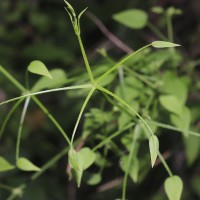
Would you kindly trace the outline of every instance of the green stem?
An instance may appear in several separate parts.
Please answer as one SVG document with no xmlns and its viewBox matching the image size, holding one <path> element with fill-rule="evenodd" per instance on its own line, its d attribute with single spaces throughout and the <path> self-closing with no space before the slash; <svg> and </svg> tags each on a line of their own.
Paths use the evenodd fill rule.
<svg viewBox="0 0 200 200">
<path fill-rule="evenodd" d="M 80 120 L 85 108 L 88 103 L 88 102 L 90 99 L 92 95 L 95 90 L 95 88 L 92 88 L 86 98 L 83 104 L 79 114 L 74 128 L 71 139 L 71 146 L 73 146 L 73 142 L 77 128 L 79 124 Z"/>
<path fill-rule="evenodd" d="M 7 124 L 10 118 L 15 111 L 21 103 L 22 103 L 23 99 L 19 99 L 21 100 L 18 100 L 8 113 L 6 116 L 6 117 L 3 122 L 0 130 L 0 140 L 2 138 L 5 127 Z"/>
<path fill-rule="evenodd" d="M 94 78 L 92 73 L 91 68 L 89 64 L 89 62 L 84 48 L 81 37 L 80 35 L 77 35 L 78 40 L 82 54 L 85 64 L 89 77 L 92 84 L 94 84 L 95 83 Z"/>
<path fill-rule="evenodd" d="M 26 101 L 25 102 L 21 117 L 19 127 L 18 132 L 16 147 L 16 162 L 19 158 L 19 155 L 20 145 L 22 130 L 24 121 L 28 106 L 30 101 L 30 97 L 27 97 Z"/>
<path fill-rule="evenodd" d="M 97 83 L 108 75 L 123 64 L 125 62 L 132 57 L 142 51 L 152 45 L 150 44 L 149 44 L 145 46 L 132 53 L 124 58 L 115 65 L 109 70 L 107 71 L 96 80 L 96 84 Z"/>
<path fill-rule="evenodd" d="M 65 139 L 70 146 L 70 140 L 69 138 L 64 130 L 57 121 L 52 115 L 53 114 L 49 113 L 48 109 L 36 98 L 38 97 L 33 96 L 32 98 L 35 102 L 41 109 L 51 121 L 59 131 Z"/>
<path fill-rule="evenodd" d="M 125 200 L 126 198 L 126 192 L 128 177 L 129 170 L 131 166 L 131 163 L 133 158 L 134 150 L 136 143 L 136 141 L 138 137 L 138 135 L 140 131 L 140 125 L 138 125 L 140 124 L 136 125 L 135 130 L 133 133 L 132 143 L 129 155 L 128 162 L 124 177 L 122 191 L 122 200 Z"/>
<path fill-rule="evenodd" d="M 131 123 L 126 126 L 121 130 L 117 131 L 108 137 L 107 137 L 101 142 L 92 149 L 92 151 L 95 151 L 105 145 L 109 143 L 109 141 L 116 137 L 125 131 L 129 129 L 134 126 L 134 123 Z"/>
<path fill-rule="evenodd" d="M 155 26 L 150 22 L 148 22 L 148 26 L 160 39 L 165 41 L 169 39 Z"/>
<path fill-rule="evenodd" d="M 14 189 L 12 187 L 4 184 L 0 183 L 0 188 L 4 189 L 5 190 L 12 191 Z"/>
<path fill-rule="evenodd" d="M 24 98 L 37 95 L 48 93 L 60 91 L 72 90 L 79 89 L 85 89 L 90 88 L 93 86 L 90 84 L 85 84 L 83 85 L 71 86 L 59 88 L 46 90 L 37 92 L 26 92 L 27 94 L 22 95 L 18 97 L 10 99 L 6 101 L 0 103 L 0 106 L 4 104 L 9 103 L 13 101 L 14 101 Z"/>
<path fill-rule="evenodd" d="M 169 167 L 165 160 L 160 152 L 159 151 L 158 156 L 160 160 L 164 166 L 164 167 L 168 173 L 171 178 L 173 176 L 172 172 Z"/>
<path fill-rule="evenodd" d="M 173 32 L 172 21 L 172 17 L 167 14 L 166 16 L 167 20 L 167 24 L 168 34 L 168 40 L 171 42 L 173 42 Z"/>
<path fill-rule="evenodd" d="M 132 112 L 142 121 L 149 131 L 151 135 L 155 135 L 154 134 L 151 128 L 150 127 L 140 114 L 127 103 L 122 99 L 118 96 L 110 91 L 100 86 L 97 86 L 97 90 L 98 89 L 103 92 L 104 92 L 109 95 L 116 99 L 117 101 L 121 103 L 125 106 Z"/>
</svg>

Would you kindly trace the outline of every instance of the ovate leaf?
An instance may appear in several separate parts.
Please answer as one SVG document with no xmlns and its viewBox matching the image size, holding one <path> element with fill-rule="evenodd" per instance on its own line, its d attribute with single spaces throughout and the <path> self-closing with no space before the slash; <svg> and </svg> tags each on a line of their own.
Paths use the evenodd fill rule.
<svg viewBox="0 0 200 200">
<path fill-rule="evenodd" d="M 183 183 L 180 177 L 178 176 L 174 176 L 167 178 L 165 181 L 164 185 L 166 194 L 167 194 L 169 200 L 180 200 L 181 198 L 181 196 L 183 188 Z"/>
<path fill-rule="evenodd" d="M 149 140 L 149 145 L 151 160 L 151 164 L 153 168 L 154 165 L 159 152 L 159 141 L 157 137 L 158 136 L 152 135 Z"/>
<path fill-rule="evenodd" d="M 140 29 L 146 26 L 147 24 L 148 19 L 148 15 L 142 10 L 138 9 L 130 9 L 118 13 L 114 15 L 113 14 L 113 19 L 118 22 L 130 28 L 135 29 Z"/>
<path fill-rule="evenodd" d="M 33 61 L 29 64 L 28 69 L 28 71 L 34 74 L 36 74 L 44 76 L 49 78 L 52 79 L 52 77 L 50 73 L 45 65 L 45 64 L 38 60 L 34 60 L 36 61 Z"/>
<path fill-rule="evenodd" d="M 159 100 L 161 104 L 164 108 L 170 112 L 175 113 L 173 114 L 181 115 L 182 111 L 182 106 L 177 97 L 172 95 L 162 95 L 164 96 L 160 96 Z"/>
<path fill-rule="evenodd" d="M 22 157 L 18 159 L 16 164 L 19 169 L 23 171 L 38 171 L 42 170 L 27 159 L 23 157 Z"/>
<path fill-rule="evenodd" d="M 1 156 L 0 157 L 0 172 L 8 171 L 13 169 L 16 167 L 12 165 L 6 160 L 6 159 Z"/>
<path fill-rule="evenodd" d="M 84 148 L 82 148 L 78 153 L 78 159 L 81 166 L 83 170 L 87 169 L 89 167 L 94 163 L 96 156 L 94 152 L 90 149 L 86 147 Z"/>
<path fill-rule="evenodd" d="M 64 70 L 60 69 L 54 69 L 50 71 L 51 76 L 52 74 L 52 79 L 50 79 L 46 77 L 41 77 L 35 84 L 31 90 L 34 92 L 35 92 L 45 89 L 50 89 L 63 86 L 66 82 L 67 84 L 67 76 Z"/>
<path fill-rule="evenodd" d="M 154 41 L 154 43 L 153 41 L 151 45 L 156 48 L 167 48 L 181 46 L 179 44 L 171 43 L 172 42 L 160 41 Z"/>
</svg>

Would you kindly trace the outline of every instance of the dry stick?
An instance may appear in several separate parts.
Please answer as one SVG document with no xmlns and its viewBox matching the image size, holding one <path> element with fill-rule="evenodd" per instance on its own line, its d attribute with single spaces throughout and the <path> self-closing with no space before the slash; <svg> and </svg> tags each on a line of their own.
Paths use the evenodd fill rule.
<svg viewBox="0 0 200 200">
<path fill-rule="evenodd" d="M 135 50 L 132 49 L 124 43 L 112 33 L 108 30 L 102 22 L 92 13 L 88 11 L 87 10 L 86 14 L 98 27 L 101 31 L 109 40 L 123 51 L 126 53 L 131 53 Z"/>
</svg>

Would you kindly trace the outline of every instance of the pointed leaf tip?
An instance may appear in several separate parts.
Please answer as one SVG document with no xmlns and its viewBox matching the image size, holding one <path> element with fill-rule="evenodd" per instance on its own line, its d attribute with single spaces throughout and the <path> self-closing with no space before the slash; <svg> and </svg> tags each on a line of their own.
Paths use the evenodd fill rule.
<svg viewBox="0 0 200 200">
<path fill-rule="evenodd" d="M 152 135 L 149 140 L 149 145 L 151 160 L 151 164 L 153 168 L 154 165 L 159 152 L 159 141 L 157 137 L 158 136 Z"/>
<path fill-rule="evenodd" d="M 19 169 L 23 171 L 38 171 L 42 170 L 27 159 L 23 157 L 22 157 L 18 159 L 16 164 Z"/>
<path fill-rule="evenodd" d="M 169 200 L 180 200 L 181 198 L 181 196 L 183 188 L 183 183 L 180 177 L 178 176 L 174 176 L 167 178 L 165 181 L 164 185 L 165 191 Z"/>
<path fill-rule="evenodd" d="M 6 160 L 6 159 L 1 156 L 0 157 L 0 172 L 8 171 L 13 169 L 16 167 L 12 165 Z"/>
<path fill-rule="evenodd" d="M 156 48 L 169 48 L 174 47 L 181 46 L 181 45 L 169 42 L 163 41 L 155 41 L 151 43 L 152 46 Z"/>
</svg>

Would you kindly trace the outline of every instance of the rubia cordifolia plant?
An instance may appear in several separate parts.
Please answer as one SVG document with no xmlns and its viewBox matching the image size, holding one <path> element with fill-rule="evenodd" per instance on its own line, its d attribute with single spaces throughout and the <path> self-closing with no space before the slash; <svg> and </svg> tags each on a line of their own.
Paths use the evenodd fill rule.
<svg viewBox="0 0 200 200">
<path fill-rule="evenodd" d="M 34 61 L 29 64 L 26 74 L 26 82 L 25 87 L 20 83 L 4 68 L 0 65 L 0 71 L 23 95 L 0 103 L 1 106 L 8 103 L 17 101 L 7 115 L 1 127 L 0 137 L 2 137 L 6 124 L 19 105 L 24 102 L 17 135 L 16 148 L 16 160 L 15 164 L 9 163 L 4 157 L 0 157 L 0 172 L 7 171 L 16 168 L 23 171 L 36 171 L 31 177 L 31 181 L 35 180 L 63 156 L 68 154 L 68 174 L 70 178 L 75 178 L 78 187 L 80 187 L 83 175 L 88 168 L 92 165 L 96 165 L 100 168 L 99 173 L 94 173 L 88 182 L 95 185 L 101 181 L 101 174 L 106 166 L 106 158 L 107 152 L 111 147 L 115 153 L 117 146 L 114 141 L 115 138 L 121 136 L 121 142 L 127 150 L 128 154 L 121 151 L 120 167 L 124 173 L 121 199 L 126 200 L 126 195 L 127 181 L 129 176 L 135 183 L 139 178 L 140 168 L 142 168 L 144 173 L 148 171 L 141 162 L 147 158 L 139 156 L 139 149 L 143 141 L 148 140 L 149 146 L 149 153 L 152 167 L 154 167 L 158 156 L 169 176 L 165 181 L 164 185 L 167 196 L 171 200 L 180 200 L 183 187 L 183 183 L 180 177 L 173 174 L 159 150 L 159 140 L 157 134 L 158 127 L 175 130 L 184 133 L 186 138 L 190 135 L 199 136 L 196 132 L 189 131 L 189 125 L 187 125 L 190 115 L 190 111 L 185 105 L 186 95 L 183 90 L 179 93 L 182 98 L 181 103 L 177 101 L 176 96 L 169 90 L 170 81 L 174 82 L 177 87 L 181 84 L 185 84 L 184 80 L 176 81 L 172 74 L 167 73 L 164 79 L 166 85 L 162 87 L 163 93 L 159 98 L 160 104 L 171 113 L 170 117 L 176 126 L 172 126 L 154 121 L 157 116 L 155 109 L 157 109 L 158 101 L 152 103 L 155 97 L 155 92 L 160 86 L 157 82 L 146 75 L 140 74 L 135 72 L 132 66 L 148 55 L 151 47 L 158 48 L 173 48 L 181 45 L 166 41 L 155 41 L 135 51 L 124 57 L 117 62 L 113 60 L 104 52 L 104 56 L 109 62 L 108 67 L 104 68 L 100 73 L 97 69 L 93 70 L 88 60 L 81 37 L 80 19 L 86 9 L 77 15 L 72 6 L 66 1 L 66 10 L 71 20 L 74 31 L 79 43 L 86 69 L 88 78 L 83 78 L 82 83 L 64 87 L 57 87 L 71 82 L 66 80 L 65 73 L 62 69 L 56 69 L 49 71 L 45 65 L 40 61 Z M 24 121 L 30 101 L 35 102 L 55 126 L 66 141 L 66 148 L 40 168 L 24 157 L 20 156 L 21 137 L 23 128 Z M 69 90 L 86 90 L 87 94 L 77 118 L 72 134 L 67 134 L 58 122 L 38 98 L 37 96 L 41 94 Z M 89 112 L 85 114 L 85 122 L 83 128 L 83 134 L 75 140 L 77 130 L 86 108 L 92 97 L 97 95 L 105 99 L 114 108 L 110 111 L 106 111 L 102 109 L 92 108 Z M 10 200 L 23 195 L 23 191 L 26 187 L 25 183 L 16 188 L 1 184 L 2 188 L 10 190 L 12 194 L 7 198 Z M 81 140 L 85 140 L 92 137 L 96 146 L 89 145 L 78 150 L 77 151 L 76 146 Z M 118 125 L 104 128 L 105 134 L 96 134 L 94 130 L 99 130 L 114 119 L 118 121 Z M 37 74 L 42 76 L 31 88 L 29 84 L 29 73 Z M 145 112 L 139 111 L 140 104 L 136 102 L 140 95 L 138 91 L 141 91 L 141 101 Z M 150 107 L 152 107 L 152 118 L 149 117 Z M 153 61 L 160 56 L 151 56 Z M 172 55 L 170 50 L 163 53 L 166 54 Z M 186 121 L 183 127 L 181 121 Z M 119 74 L 119 85 L 118 82 L 117 74 Z M 111 86 L 114 81 L 116 86 Z M 114 17 L 118 20 L 119 15 Z M 100 153 L 103 148 L 103 155 Z M 144 84 L 150 88 L 145 88 Z M 187 120 L 182 116 L 187 116 Z M 170 29 L 168 34 L 171 35 Z"/>
</svg>

